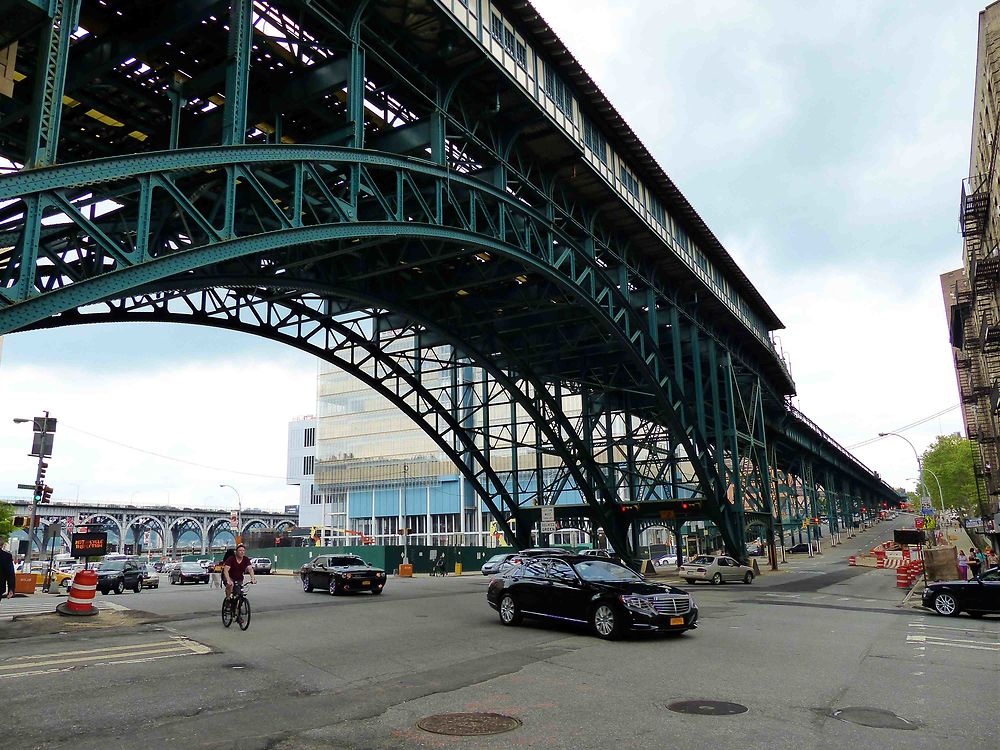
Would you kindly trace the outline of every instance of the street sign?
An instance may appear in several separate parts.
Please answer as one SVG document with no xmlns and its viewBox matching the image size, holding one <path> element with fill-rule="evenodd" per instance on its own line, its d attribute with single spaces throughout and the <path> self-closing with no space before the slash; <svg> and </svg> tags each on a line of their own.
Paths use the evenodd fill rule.
<svg viewBox="0 0 1000 750">
<path fill-rule="evenodd" d="M 554 533 L 557 528 L 553 506 L 543 506 L 541 509 L 541 533 Z"/>
<path fill-rule="evenodd" d="M 49 458 L 52 454 L 52 449 L 54 438 L 54 433 L 45 433 L 35 432 L 33 435 L 32 447 L 30 455 L 37 457 L 41 455 Z"/>
<path fill-rule="evenodd" d="M 24 484 L 20 483 L 17 485 L 18 489 L 27 490 L 34 490 L 36 485 L 32 484 Z"/>
<path fill-rule="evenodd" d="M 924 521 L 922 517 L 915 517 L 914 522 L 915 528 L 919 529 L 923 529 L 924 525 Z"/>
<path fill-rule="evenodd" d="M 143 533 L 143 546 L 149 547 L 151 539 L 151 534 L 148 530 Z"/>
<path fill-rule="evenodd" d="M 91 533 L 77 533 L 72 535 L 71 553 L 74 558 L 98 557 L 107 554 L 107 533 L 103 532 L 95 532 Z"/>
<path fill-rule="evenodd" d="M 71 517 L 66 517 L 65 522 L 66 528 L 69 533 L 72 533 L 74 525 L 74 519 Z"/>
<path fill-rule="evenodd" d="M 921 515 L 926 516 L 930 516 L 934 515 L 935 510 L 931 507 L 921 507 Z"/>
</svg>

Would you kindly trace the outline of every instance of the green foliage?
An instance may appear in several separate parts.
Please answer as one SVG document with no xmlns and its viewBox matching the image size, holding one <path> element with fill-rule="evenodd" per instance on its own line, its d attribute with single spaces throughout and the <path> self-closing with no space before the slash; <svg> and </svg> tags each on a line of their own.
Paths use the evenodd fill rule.
<svg viewBox="0 0 1000 750">
<path fill-rule="evenodd" d="M 5 539 L 13 533 L 13 523 L 14 509 L 13 505 L 0 502 L 0 540 Z"/>
<path fill-rule="evenodd" d="M 939 436 L 936 440 L 924 453 L 922 458 L 925 469 L 925 476 L 928 492 L 933 499 L 935 507 L 939 506 L 938 486 L 932 473 L 939 479 L 945 506 L 949 508 L 962 509 L 974 507 L 977 502 L 977 492 L 972 459 L 975 448 L 973 443 L 957 434 Z"/>
</svg>

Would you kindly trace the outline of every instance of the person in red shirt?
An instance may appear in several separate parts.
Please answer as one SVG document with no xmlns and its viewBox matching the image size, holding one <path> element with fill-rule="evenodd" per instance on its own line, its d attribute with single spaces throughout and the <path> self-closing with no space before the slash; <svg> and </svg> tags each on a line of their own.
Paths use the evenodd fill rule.
<svg viewBox="0 0 1000 750">
<path fill-rule="evenodd" d="M 246 573 L 249 573 L 250 579 L 252 583 L 256 583 L 255 574 L 250 559 L 246 557 L 246 547 L 242 544 L 237 545 L 235 555 L 225 559 L 223 566 L 223 576 L 226 586 L 226 599 L 231 597 L 233 589 L 235 583 L 242 583 Z"/>
</svg>

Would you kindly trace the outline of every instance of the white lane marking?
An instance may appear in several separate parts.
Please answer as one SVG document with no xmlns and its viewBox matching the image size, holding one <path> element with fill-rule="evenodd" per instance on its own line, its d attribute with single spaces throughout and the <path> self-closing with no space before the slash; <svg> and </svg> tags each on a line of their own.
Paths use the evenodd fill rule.
<svg viewBox="0 0 1000 750">
<path fill-rule="evenodd" d="M 117 651 L 122 651 L 147 648 L 175 643 L 175 640 L 153 642 L 144 644 L 132 644 L 124 646 L 99 648 L 93 649 L 69 651 L 64 651 L 46 654 L 35 654 L 13 657 L 7 661 L 13 661 L 37 659 L 42 658 L 51 658 L 63 656 L 67 657 L 88 654 L 104 654 Z"/>
<path fill-rule="evenodd" d="M 935 629 L 961 632 L 968 633 L 979 633 L 985 635 L 989 634 L 984 631 L 972 627 L 966 628 L 932 625 L 921 623 L 910 623 L 908 627 L 912 627 L 924 629 L 930 628 Z"/>
<path fill-rule="evenodd" d="M 1000 651 L 1000 645 L 993 645 L 978 641 L 962 640 L 951 641 L 943 638 L 936 638 L 932 636 L 912 635 L 907 635 L 907 642 L 914 643 L 927 643 L 934 646 L 944 646 L 974 650 Z M 918 647 L 918 649 L 922 649 L 926 647 Z"/>
<path fill-rule="evenodd" d="M 9 676 L 9 670 L 74 664 L 88 662 L 95 664 L 118 662 L 130 663 L 134 660 L 145 660 L 149 657 L 161 654 L 204 654 L 211 653 L 211 648 L 189 639 L 178 638 L 168 641 L 153 642 L 148 644 L 114 647 L 77 652 L 77 655 L 67 654 L 55 654 L 33 655 L 18 657 L 0 665 L 0 676 Z"/>
</svg>

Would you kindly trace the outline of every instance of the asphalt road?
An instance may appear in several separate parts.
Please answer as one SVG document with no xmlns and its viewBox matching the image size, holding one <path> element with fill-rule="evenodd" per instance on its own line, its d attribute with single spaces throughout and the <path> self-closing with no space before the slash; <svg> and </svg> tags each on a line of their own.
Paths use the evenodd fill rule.
<svg viewBox="0 0 1000 750">
<path fill-rule="evenodd" d="M 944 618 L 902 607 L 893 572 L 847 567 L 846 556 L 889 535 L 886 523 L 815 558 L 796 557 L 780 573 L 765 573 L 754 585 L 692 586 L 701 610 L 701 628 L 679 638 L 643 637 L 608 644 L 574 628 L 532 624 L 504 629 L 486 603 L 483 577 L 390 579 L 383 596 L 305 594 L 294 577 L 263 577 L 251 596 L 255 612 L 248 632 L 223 628 L 219 618 L 220 593 L 205 586 L 172 586 L 109 598 L 119 605 L 148 613 L 149 622 L 108 628 L 69 628 L 61 634 L 37 635 L 42 626 L 0 623 L 0 705 L 7 720 L 0 734 L 14 748 L 335 748 L 346 750 L 385 748 L 628 748 L 679 747 L 688 750 L 819 748 L 996 749 L 1000 740 L 995 714 L 1000 673 L 1000 618 Z M 521 719 L 520 729 L 490 737 L 453 738 L 420 731 L 415 722 L 431 713 L 493 711 Z M 831 717 L 847 707 L 883 708 L 908 721 L 913 729 L 868 727 Z M 666 710 L 665 704 L 684 699 L 729 701 L 747 706 L 748 712 L 731 716 L 686 715 Z M 98 617 L 122 617 L 129 613 L 109 612 Z"/>
</svg>

